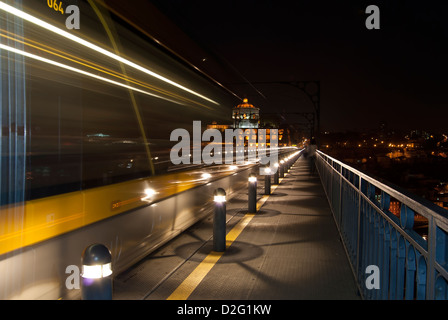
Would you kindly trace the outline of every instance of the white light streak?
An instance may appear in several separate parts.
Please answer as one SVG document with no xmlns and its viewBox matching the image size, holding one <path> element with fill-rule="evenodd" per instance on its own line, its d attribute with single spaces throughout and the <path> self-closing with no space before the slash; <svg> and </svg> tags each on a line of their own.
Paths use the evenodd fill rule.
<svg viewBox="0 0 448 320">
<path fill-rule="evenodd" d="M 93 50 L 142 72 L 158 79 L 183 90 L 197 96 L 214 104 L 219 105 L 219 103 L 200 94 L 177 83 L 160 75 L 137 64 L 115 54 L 70 33 L 56 27 L 42 20 L 0 1 L 0 9 L 41 27 L 45 29 Z"/>
<path fill-rule="evenodd" d="M 174 103 L 181 104 L 180 102 L 173 100 L 151 93 L 128 85 L 106 78 L 87 72 L 83 70 L 72 67 L 49 59 L 14 48 L 6 45 L 0 44 L 0 48 L 20 55 L 53 65 L 61 68 L 93 78 L 106 82 L 132 90 L 138 92 L 151 96 L 166 100 Z"/>
</svg>

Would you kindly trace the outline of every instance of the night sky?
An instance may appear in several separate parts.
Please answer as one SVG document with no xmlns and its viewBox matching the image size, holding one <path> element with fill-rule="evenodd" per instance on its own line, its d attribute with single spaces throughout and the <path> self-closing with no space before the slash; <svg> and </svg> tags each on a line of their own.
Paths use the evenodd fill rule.
<svg viewBox="0 0 448 320">
<path fill-rule="evenodd" d="M 213 1 L 197 0 L 153 0 L 154 4 L 186 33 L 206 50 L 208 54 L 200 67 L 206 69 L 211 58 L 221 62 L 231 75 L 211 74 L 239 95 L 245 97 L 264 112 L 282 111 L 311 112 L 313 108 L 306 95 L 294 87 L 276 84 L 255 84 L 259 82 L 320 80 L 321 84 L 321 131 L 334 131 L 368 130 L 378 128 L 381 121 L 385 121 L 390 129 L 401 130 L 422 129 L 434 132 L 448 132 L 448 82 L 447 78 L 448 40 L 448 3 L 432 1 L 316 1 L 240 0 Z M 377 5 L 380 10 L 380 30 L 368 30 L 364 24 L 368 16 L 365 11 L 369 4 Z"/>
</svg>

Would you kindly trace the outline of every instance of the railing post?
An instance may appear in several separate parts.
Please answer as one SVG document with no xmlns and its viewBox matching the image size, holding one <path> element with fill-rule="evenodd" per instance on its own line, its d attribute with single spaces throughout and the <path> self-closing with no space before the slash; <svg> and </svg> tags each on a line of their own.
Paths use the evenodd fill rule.
<svg viewBox="0 0 448 320">
<path fill-rule="evenodd" d="M 357 217 L 358 215 L 357 224 L 357 233 L 356 254 L 356 272 L 359 272 L 360 258 L 360 254 L 361 250 L 360 246 L 361 232 L 361 198 L 362 200 L 361 193 L 361 176 L 359 176 L 359 183 L 357 191 L 358 193 L 358 208 Z"/>
<path fill-rule="evenodd" d="M 384 239 L 383 256 L 383 269 L 381 273 L 381 282 L 382 298 L 386 301 L 389 297 L 389 281 L 390 259 L 390 229 L 389 224 L 388 222 L 384 220 L 383 223 L 384 223 L 383 232 Z"/>
<path fill-rule="evenodd" d="M 397 251 L 398 249 L 397 271 L 397 287 L 396 285 L 397 292 L 396 296 L 397 300 L 402 300 L 404 295 L 403 296 L 404 292 L 405 284 L 404 286 L 405 273 L 406 245 L 405 246 L 405 241 L 401 234 L 398 234 L 398 246 Z"/>
<path fill-rule="evenodd" d="M 390 286 L 389 299 L 391 300 L 395 300 L 397 296 L 397 257 L 398 253 L 397 250 L 398 244 L 397 235 L 398 231 L 391 226 L 390 227 L 390 262 Z"/>
<path fill-rule="evenodd" d="M 431 216 L 428 220 L 428 253 L 427 274 L 427 278 L 426 295 L 427 299 L 431 300 L 435 299 L 435 268 L 437 240 L 437 228 L 434 217 Z"/>
<path fill-rule="evenodd" d="M 339 214 L 338 225 L 341 231 L 341 229 L 342 213 L 342 197 L 343 199 L 342 190 L 342 184 L 343 180 L 342 175 L 342 167 L 343 166 L 339 165 L 339 201 L 338 206 Z"/>
<path fill-rule="evenodd" d="M 415 290 L 414 286 L 416 267 L 416 260 L 414 248 L 407 240 L 406 243 L 407 256 L 406 263 L 406 277 L 405 298 L 407 300 L 413 300 L 414 298 L 414 290 Z"/>
<path fill-rule="evenodd" d="M 417 265 L 416 284 L 417 285 L 416 292 L 416 296 L 417 300 L 424 300 L 426 296 L 427 276 L 427 265 L 424 256 L 419 254 L 416 260 L 417 261 Z"/>
</svg>

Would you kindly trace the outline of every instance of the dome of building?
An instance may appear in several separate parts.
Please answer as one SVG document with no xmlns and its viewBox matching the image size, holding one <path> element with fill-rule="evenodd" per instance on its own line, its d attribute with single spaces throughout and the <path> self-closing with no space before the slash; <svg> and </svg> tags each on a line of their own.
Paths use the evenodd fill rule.
<svg viewBox="0 0 448 320">
<path fill-rule="evenodd" d="M 234 128 L 258 128 L 260 119 L 259 114 L 259 108 L 256 107 L 249 103 L 248 104 L 248 99 L 244 99 L 242 103 L 233 108 L 232 118 L 234 121 Z"/>
<path fill-rule="evenodd" d="M 243 98 L 243 103 L 236 106 L 235 108 L 256 108 L 253 105 L 248 103 L 248 99 L 246 97 L 244 100 Z"/>
</svg>

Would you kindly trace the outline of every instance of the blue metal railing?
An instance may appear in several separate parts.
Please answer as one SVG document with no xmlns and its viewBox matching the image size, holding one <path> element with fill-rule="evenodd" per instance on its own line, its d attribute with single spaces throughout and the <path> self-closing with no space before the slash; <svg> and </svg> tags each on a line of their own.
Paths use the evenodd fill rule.
<svg viewBox="0 0 448 320">
<path fill-rule="evenodd" d="M 391 184 L 371 177 L 319 151 L 315 163 L 343 241 L 363 299 L 418 299 L 443 300 L 448 299 L 448 211 Z M 366 271 L 369 266 L 377 266 L 379 273 L 379 286 L 374 288 L 365 284 L 369 275 Z M 390 210 L 391 199 L 400 206 L 399 214 L 395 215 Z M 419 222 L 423 228 L 417 229 L 415 222 Z"/>
</svg>

